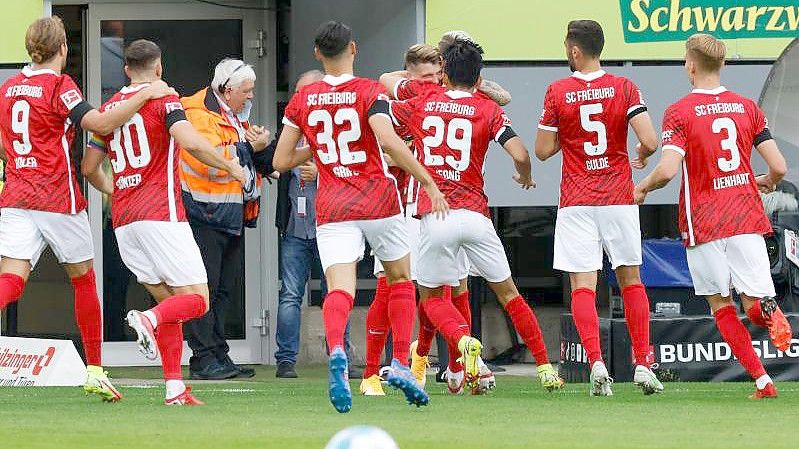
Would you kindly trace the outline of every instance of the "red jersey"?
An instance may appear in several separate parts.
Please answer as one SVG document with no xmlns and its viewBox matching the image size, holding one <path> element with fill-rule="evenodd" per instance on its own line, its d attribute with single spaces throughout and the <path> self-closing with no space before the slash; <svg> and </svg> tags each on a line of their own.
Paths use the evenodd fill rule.
<svg viewBox="0 0 799 449">
<path fill-rule="evenodd" d="M 116 129 L 112 135 L 91 137 L 90 146 L 107 153 L 110 160 L 114 182 L 114 192 L 112 196 L 112 223 L 114 228 L 138 221 L 187 221 L 182 199 L 178 171 L 179 151 L 169 131 L 171 125 L 186 119 L 179 97 L 173 95 L 146 102 L 136 114 L 120 128 Z M 134 87 L 124 87 L 101 107 L 102 112 L 108 110 L 138 94 L 147 84 Z"/>
<path fill-rule="evenodd" d="M 323 80 L 306 86 L 294 95 L 285 109 L 283 123 L 301 130 L 313 151 L 319 172 L 316 208 L 318 224 L 356 220 L 369 220 L 389 217 L 401 213 L 400 199 L 395 179 L 391 176 L 376 138 L 368 122 L 370 108 L 379 99 L 387 100 L 385 89 L 375 81 L 346 74 L 338 77 L 327 75 Z"/>
<path fill-rule="evenodd" d="M 684 156 L 683 177 L 680 198 L 679 226 L 687 247 L 741 234 L 768 234 L 773 230 L 765 213 L 751 166 L 752 147 L 771 138 L 765 115 L 753 101 L 720 87 L 712 91 L 697 89 L 668 108 L 664 114 L 663 131 L 663 149 L 676 151 Z"/>
<path fill-rule="evenodd" d="M 647 110 L 640 91 L 629 79 L 608 74 L 601 70 L 589 74 L 575 73 L 570 77 L 556 81 L 549 86 L 544 99 L 544 108 L 538 125 L 539 129 L 556 132 L 563 155 L 560 207 L 583 205 L 633 205 L 633 181 L 627 146 L 628 122 L 633 116 Z"/>
<path fill-rule="evenodd" d="M 494 139 L 502 143 L 514 135 L 510 127 L 510 121 L 500 106 L 487 98 L 462 91 L 431 91 L 406 101 L 391 101 L 390 112 L 396 122 L 407 127 L 413 135 L 416 150 L 452 209 L 467 209 L 489 216 L 488 201 L 484 191 L 483 169 L 489 142 Z M 426 193 L 422 190 L 419 195 L 417 215 L 421 216 L 431 212 L 431 203 Z"/>
<path fill-rule="evenodd" d="M 76 180 L 74 164 L 71 159 L 71 147 L 75 134 L 75 127 L 92 108 L 84 99 L 80 90 L 69 76 L 45 69 L 35 71 L 26 66 L 20 73 L 6 81 L 0 88 L 0 127 L 8 162 L 5 170 L 6 184 L 0 196 L 0 207 L 18 208 L 68 214 L 76 214 L 86 208 L 86 201 Z"/>
</svg>

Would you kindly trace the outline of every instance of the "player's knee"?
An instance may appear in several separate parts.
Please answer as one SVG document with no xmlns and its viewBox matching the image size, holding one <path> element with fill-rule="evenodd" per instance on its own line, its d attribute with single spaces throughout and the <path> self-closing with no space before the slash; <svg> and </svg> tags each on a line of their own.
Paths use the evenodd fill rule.
<svg viewBox="0 0 799 449">
<path fill-rule="evenodd" d="M 619 286 L 623 289 L 629 286 L 633 285 L 637 285 L 642 283 L 640 276 L 640 271 L 638 266 L 621 266 L 616 269 L 616 273 Z"/>
<path fill-rule="evenodd" d="M 720 309 L 729 306 L 733 304 L 731 297 L 722 297 L 719 295 L 714 295 L 706 297 L 706 299 L 710 306 L 712 312 L 714 313 Z"/>
</svg>

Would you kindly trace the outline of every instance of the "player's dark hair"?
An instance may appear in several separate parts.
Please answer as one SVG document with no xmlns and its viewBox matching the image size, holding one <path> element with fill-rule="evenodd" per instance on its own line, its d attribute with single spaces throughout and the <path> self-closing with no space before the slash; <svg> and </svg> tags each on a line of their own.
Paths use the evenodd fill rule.
<svg viewBox="0 0 799 449">
<path fill-rule="evenodd" d="M 464 40 L 456 40 L 446 51 L 444 55 L 444 71 L 448 78 L 450 83 L 456 86 L 467 87 L 474 87 L 478 81 L 482 67 L 482 56 L 483 50 L 479 45 L 473 42 Z"/>
<path fill-rule="evenodd" d="M 334 21 L 328 21 L 320 26 L 317 31 L 314 41 L 316 47 L 322 55 L 328 58 L 332 58 L 342 53 L 347 47 L 352 40 L 352 31 L 350 27 L 340 22 Z"/>
<path fill-rule="evenodd" d="M 596 58 L 600 56 L 604 47 L 605 40 L 603 31 L 601 25 L 597 22 L 593 20 L 575 20 L 570 22 L 567 27 L 567 33 L 566 40 L 572 45 L 576 45 L 585 55 Z"/>
<path fill-rule="evenodd" d="M 162 53 L 158 45 L 151 41 L 143 39 L 139 39 L 128 45 L 124 52 L 125 65 L 130 69 L 136 71 L 152 69 L 154 65 L 161 57 Z"/>
</svg>

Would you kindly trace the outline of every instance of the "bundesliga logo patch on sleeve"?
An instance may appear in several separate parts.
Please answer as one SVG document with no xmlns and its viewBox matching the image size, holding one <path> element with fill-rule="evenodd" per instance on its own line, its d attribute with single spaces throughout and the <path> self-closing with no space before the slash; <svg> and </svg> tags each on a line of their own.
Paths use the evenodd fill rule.
<svg viewBox="0 0 799 449">
<path fill-rule="evenodd" d="M 181 103 L 179 102 L 168 102 L 170 103 L 165 103 L 165 109 L 167 114 L 176 110 L 182 110 L 183 108 Z"/>
<path fill-rule="evenodd" d="M 67 108 L 67 109 L 71 110 L 78 104 L 83 100 L 81 95 L 76 89 L 72 89 L 60 95 L 60 98 Z"/>
</svg>

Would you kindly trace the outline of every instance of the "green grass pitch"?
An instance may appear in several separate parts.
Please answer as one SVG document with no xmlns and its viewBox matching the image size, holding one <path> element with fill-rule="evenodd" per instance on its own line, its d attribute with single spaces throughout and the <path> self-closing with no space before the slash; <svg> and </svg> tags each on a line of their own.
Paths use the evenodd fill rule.
<svg viewBox="0 0 799 449">
<path fill-rule="evenodd" d="M 175 408 L 163 406 L 163 387 L 120 387 L 125 401 L 107 405 L 75 388 L 0 388 L 0 448 L 83 449 L 91 448 L 150 449 L 322 448 L 335 431 L 358 423 L 378 426 L 389 432 L 403 449 L 426 448 L 444 449 L 531 448 L 787 448 L 799 447 L 799 436 L 794 432 L 799 413 L 799 383 L 779 382 L 780 399 L 754 402 L 746 398 L 753 390 L 752 383 L 667 383 L 664 394 L 646 397 L 631 384 L 614 384 L 615 397 L 589 398 L 587 384 L 569 384 L 564 391 L 549 394 L 530 378 L 497 376 L 498 389 L 488 396 L 449 396 L 444 385 L 428 382 L 431 405 L 419 409 L 406 405 L 402 396 L 392 391 L 384 398 L 368 398 L 357 395 L 358 383 L 353 380 L 354 410 L 344 415 L 335 412 L 326 397 L 326 372 L 320 367 L 300 367 L 301 380 L 275 379 L 274 369 L 262 368 L 254 381 L 194 384 L 196 395 L 207 403 L 205 407 Z M 152 369 L 111 369 L 114 377 L 155 378 L 159 372 Z"/>
</svg>

